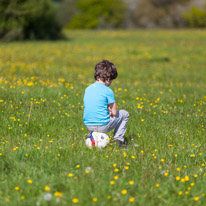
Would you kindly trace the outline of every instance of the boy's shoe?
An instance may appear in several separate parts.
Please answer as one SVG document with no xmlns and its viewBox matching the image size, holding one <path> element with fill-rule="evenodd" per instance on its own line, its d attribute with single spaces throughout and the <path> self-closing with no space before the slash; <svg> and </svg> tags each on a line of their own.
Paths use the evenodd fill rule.
<svg viewBox="0 0 206 206">
<path fill-rule="evenodd" d="M 86 137 L 86 140 L 88 138 L 93 139 L 92 133 L 94 132 L 90 132 Z"/>
<path fill-rule="evenodd" d="M 128 145 L 124 142 L 119 140 L 114 140 L 114 144 L 115 142 L 117 146 L 120 147 L 126 148 L 127 146 Z"/>
</svg>

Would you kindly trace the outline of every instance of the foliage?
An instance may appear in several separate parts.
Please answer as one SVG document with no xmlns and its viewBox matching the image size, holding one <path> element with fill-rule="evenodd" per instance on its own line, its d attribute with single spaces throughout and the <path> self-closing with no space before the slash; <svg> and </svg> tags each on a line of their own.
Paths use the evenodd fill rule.
<svg viewBox="0 0 206 206">
<path fill-rule="evenodd" d="M 67 27 L 70 28 L 78 29 L 83 28 L 83 29 L 104 28 L 118 28 L 122 26 L 126 7 L 125 6 L 121 0 L 109 0 L 111 1 L 105 0 L 81 0 L 77 1 L 77 7 L 79 11 L 79 13 L 73 17 Z"/>
<path fill-rule="evenodd" d="M 201 28 L 206 27 L 206 3 L 205 6 L 203 10 L 196 7 L 189 8 L 191 9 L 183 14 L 184 19 L 188 22 L 189 26 L 193 28 Z"/>
<path fill-rule="evenodd" d="M 55 15 L 55 11 L 52 4 L 51 0 L 37 0 L 33 1 L 29 0 L 1 0 L 0 5 L 0 39 L 7 41 L 15 40 L 34 39 L 57 39 L 61 37 L 61 28 L 56 20 Z"/>
<path fill-rule="evenodd" d="M 57 18 L 60 24 L 64 27 L 71 21 L 72 17 L 76 15 L 77 14 L 76 1 L 76 0 L 63 0 L 58 3 L 58 7 L 56 12 Z"/>
<path fill-rule="evenodd" d="M 36 205 L 47 206 L 66 206 L 70 205 L 93 206 L 118 206 L 134 206 L 138 205 L 151 206 L 201 206 L 205 205 L 206 193 L 205 189 L 206 181 L 206 114 L 205 110 L 206 102 L 206 57 L 206 30 L 197 30 L 192 32 L 187 30 L 113 31 L 74 31 L 68 31 L 68 36 L 74 41 L 36 42 L 12 42 L 8 44 L 0 43 L 0 179 L 0 206 L 32 206 Z M 130 115 L 127 131 L 125 136 L 129 145 L 129 149 L 121 149 L 112 144 L 102 150 L 85 148 L 85 137 L 88 133 L 83 124 L 83 97 L 85 88 L 94 81 L 94 65 L 103 59 L 108 59 L 114 63 L 118 70 L 118 78 L 113 81 L 111 86 L 119 109 L 126 109 Z"/>
<path fill-rule="evenodd" d="M 186 4 L 190 2 L 190 0 L 179 0 L 181 1 L 175 0 L 143 0 L 145 1 L 140 1 L 140 5 L 137 8 L 133 13 L 133 20 L 137 26 L 142 27 L 165 27 L 167 28 L 184 26 L 184 21 L 182 17 L 181 16 L 181 9 L 179 11 L 179 8 L 183 8 Z"/>
</svg>

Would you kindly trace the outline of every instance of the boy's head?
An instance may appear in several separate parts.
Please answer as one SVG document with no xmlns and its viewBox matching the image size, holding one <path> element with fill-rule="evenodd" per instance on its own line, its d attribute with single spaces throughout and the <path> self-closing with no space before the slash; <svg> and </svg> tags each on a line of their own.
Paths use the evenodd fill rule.
<svg viewBox="0 0 206 206">
<path fill-rule="evenodd" d="M 94 76 L 95 80 L 100 80 L 104 82 L 108 86 L 110 85 L 112 80 L 113 80 L 114 78 L 115 80 L 118 75 L 117 70 L 113 63 L 107 60 L 104 60 L 96 64 L 95 68 L 95 72 Z"/>
</svg>

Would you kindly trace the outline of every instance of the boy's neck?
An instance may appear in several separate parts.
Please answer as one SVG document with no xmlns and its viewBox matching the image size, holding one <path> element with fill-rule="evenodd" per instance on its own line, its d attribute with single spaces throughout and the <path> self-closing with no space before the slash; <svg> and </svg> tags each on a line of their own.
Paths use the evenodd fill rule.
<svg viewBox="0 0 206 206">
<path fill-rule="evenodd" d="M 95 81 L 103 84 L 108 87 L 111 85 L 112 81 L 113 80 L 103 82 L 101 79 L 98 79 Z"/>
<path fill-rule="evenodd" d="M 101 79 L 99 79 L 95 81 L 101 83 L 105 85 L 105 81 L 104 83 Z"/>
</svg>

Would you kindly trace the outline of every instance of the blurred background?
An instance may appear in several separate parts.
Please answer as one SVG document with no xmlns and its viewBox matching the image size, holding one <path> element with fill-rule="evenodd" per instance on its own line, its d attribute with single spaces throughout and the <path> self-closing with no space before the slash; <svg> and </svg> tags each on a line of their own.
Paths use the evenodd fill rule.
<svg viewBox="0 0 206 206">
<path fill-rule="evenodd" d="M 139 28 L 152 29 L 163 28 L 167 29 L 192 28 L 206 28 L 206 0 L 0 0 L 0 39 L 4 41 L 23 40 L 50 40 L 63 39 L 65 38 L 64 31 L 75 29 L 107 29 L 111 30 L 118 29 L 135 29 Z"/>
</svg>

